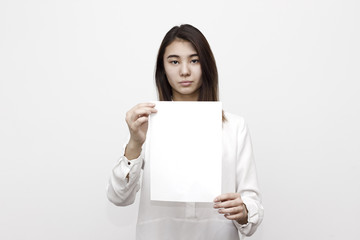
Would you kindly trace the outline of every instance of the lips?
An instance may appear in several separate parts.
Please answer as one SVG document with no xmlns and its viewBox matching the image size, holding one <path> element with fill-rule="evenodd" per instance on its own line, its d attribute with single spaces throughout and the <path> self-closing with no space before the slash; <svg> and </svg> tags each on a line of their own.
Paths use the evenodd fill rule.
<svg viewBox="0 0 360 240">
<path fill-rule="evenodd" d="M 186 87 L 191 85 L 192 83 L 192 81 L 181 81 L 180 84 L 181 86 Z"/>
</svg>

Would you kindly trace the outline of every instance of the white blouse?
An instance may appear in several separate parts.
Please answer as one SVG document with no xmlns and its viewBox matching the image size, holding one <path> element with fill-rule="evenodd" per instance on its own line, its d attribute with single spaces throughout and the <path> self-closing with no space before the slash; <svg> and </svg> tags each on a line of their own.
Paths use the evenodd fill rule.
<svg viewBox="0 0 360 240">
<path fill-rule="evenodd" d="M 263 218 L 263 208 L 261 203 L 260 194 L 257 181 L 257 177 L 250 135 L 243 118 L 229 113 L 225 113 L 227 121 L 223 122 L 223 127 L 222 142 L 223 146 L 222 157 L 222 193 L 237 192 L 241 194 L 241 197 L 248 210 L 248 223 L 244 225 L 240 225 L 235 221 L 228 220 L 213 207 L 213 203 L 173 202 L 150 201 L 150 175 L 149 164 L 144 157 L 144 149 L 138 158 L 130 161 L 123 155 L 113 169 L 110 179 L 107 191 L 107 195 L 109 200 L 116 205 L 121 206 L 131 205 L 135 200 L 136 194 L 141 187 L 141 192 L 139 210 L 136 232 L 136 240 L 192 240 L 237 240 L 253 234 Z M 142 173 L 142 183 L 140 184 L 140 177 Z M 129 179 L 125 178 L 129 173 Z M 206 165 L 203 170 L 206 171 Z"/>
</svg>

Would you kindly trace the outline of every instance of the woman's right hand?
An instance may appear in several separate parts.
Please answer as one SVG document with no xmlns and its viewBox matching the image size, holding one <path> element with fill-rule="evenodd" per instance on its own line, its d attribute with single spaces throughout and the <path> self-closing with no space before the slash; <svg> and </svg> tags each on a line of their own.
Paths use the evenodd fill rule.
<svg viewBox="0 0 360 240">
<path fill-rule="evenodd" d="M 130 133 L 130 139 L 126 149 L 125 156 L 129 159 L 137 158 L 140 154 L 142 145 L 145 141 L 148 127 L 148 118 L 150 114 L 158 112 L 155 108 L 155 104 L 151 103 L 142 103 L 135 106 L 126 113 L 126 120 Z"/>
</svg>

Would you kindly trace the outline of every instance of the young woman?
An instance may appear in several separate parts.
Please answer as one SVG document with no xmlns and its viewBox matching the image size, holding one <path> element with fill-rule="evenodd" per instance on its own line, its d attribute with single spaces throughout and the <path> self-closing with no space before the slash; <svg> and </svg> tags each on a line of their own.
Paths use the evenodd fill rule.
<svg viewBox="0 0 360 240">
<path fill-rule="evenodd" d="M 150 200 L 149 165 L 144 157 L 144 149 L 147 131 L 148 116 L 157 112 L 155 104 L 149 103 L 143 103 L 135 106 L 126 113 L 126 120 L 130 133 L 130 138 L 123 151 L 123 155 L 113 169 L 108 188 L 108 199 L 116 205 L 125 206 L 133 203 L 137 192 L 141 187 L 141 194 L 136 235 L 138 240 L 142 239 L 151 240 L 174 239 L 235 240 L 253 234 L 263 218 L 263 209 L 260 198 L 250 136 L 243 118 L 223 111 L 222 158 L 222 194 L 214 197 L 214 203 L 163 202 Z M 218 76 L 215 60 L 207 40 L 199 30 L 190 25 L 174 26 L 165 36 L 161 44 L 158 54 L 155 74 L 156 84 L 160 101 L 218 101 Z M 142 183 L 139 182 L 142 173 Z"/>
</svg>

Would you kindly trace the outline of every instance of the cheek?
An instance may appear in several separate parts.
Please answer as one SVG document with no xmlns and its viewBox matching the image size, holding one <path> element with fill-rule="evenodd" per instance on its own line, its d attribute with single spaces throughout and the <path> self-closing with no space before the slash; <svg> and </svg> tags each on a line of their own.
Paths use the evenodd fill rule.
<svg viewBox="0 0 360 240">
<path fill-rule="evenodd" d="M 171 81 L 174 79 L 174 74 L 175 76 L 174 70 L 168 69 L 165 68 L 165 74 L 168 80 Z"/>
<path fill-rule="evenodd" d="M 202 77 L 202 73 L 201 68 L 197 68 L 195 72 L 195 73 L 198 79 L 199 78 L 201 81 Z"/>
</svg>

